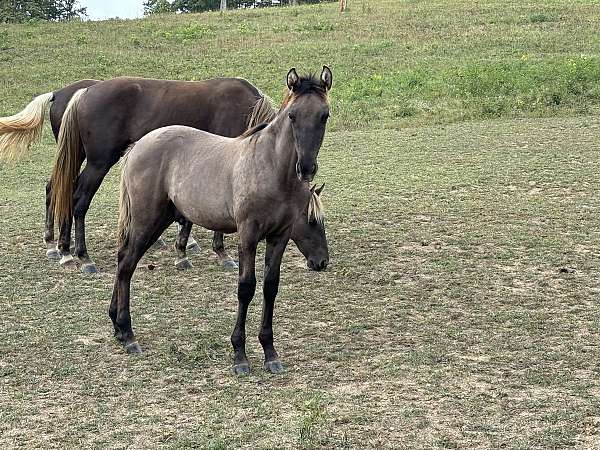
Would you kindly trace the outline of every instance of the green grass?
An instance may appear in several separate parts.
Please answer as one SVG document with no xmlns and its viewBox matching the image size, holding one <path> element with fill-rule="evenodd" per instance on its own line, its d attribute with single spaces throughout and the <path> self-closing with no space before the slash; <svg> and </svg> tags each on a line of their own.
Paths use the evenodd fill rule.
<svg viewBox="0 0 600 450">
<path fill-rule="evenodd" d="M 118 170 L 112 171 L 96 198 L 89 223 L 89 245 L 102 273 L 96 277 L 65 271 L 45 261 L 41 244 L 42 188 L 54 146 L 48 141 L 14 169 L 3 169 L 0 203 L 4 238 L 0 241 L 0 275 L 3 337 L 0 341 L 0 445 L 33 447 L 116 446 L 187 448 L 196 444 L 206 448 L 338 448 L 507 447 L 512 448 L 593 447 L 598 444 L 600 314 L 595 302 L 599 292 L 600 190 L 597 183 L 600 122 L 597 118 L 492 121 L 401 130 L 330 132 L 321 154 L 319 180 L 326 181 L 325 199 L 332 264 L 325 274 L 308 273 L 300 253 L 292 246 L 284 259 L 282 287 L 275 313 L 276 340 L 288 373 L 272 377 L 261 371 L 261 349 L 255 337 L 260 319 L 260 296 L 253 302 L 249 319 L 249 356 L 255 369 L 249 378 L 237 379 L 229 373 L 231 355 L 229 337 L 235 318 L 235 275 L 221 271 L 210 253 L 208 233 L 195 230 L 204 252 L 192 259 L 196 267 L 185 274 L 173 269 L 174 252 L 170 248 L 146 255 L 133 280 L 133 324 L 146 353 L 139 358 L 127 356 L 112 339 L 107 313 L 115 264 L 114 230 L 116 221 Z M 563 267 L 575 268 L 574 273 L 561 273 Z M 233 250 L 234 237 L 225 242 Z"/>
<path fill-rule="evenodd" d="M 94 200 L 88 219 L 88 246 L 102 273 L 92 277 L 45 262 L 42 240 L 43 190 L 56 148 L 47 129 L 42 144 L 16 166 L 0 164 L 0 448 L 159 448 L 256 449 L 469 448 L 594 448 L 600 446 L 600 314 L 596 301 L 600 292 L 600 218 L 598 84 L 598 3 L 593 1 L 474 2 L 356 1 L 342 17 L 333 5 L 152 18 L 138 21 L 5 26 L 0 31 L 0 113 L 18 112 L 34 94 L 50 91 L 79 78 L 129 74 L 165 78 L 198 79 L 220 75 L 244 76 L 278 100 L 288 67 L 316 70 L 325 62 L 334 68 L 333 119 L 320 156 L 319 182 L 323 181 L 331 265 L 325 273 L 307 272 L 303 258 L 292 245 L 286 252 L 275 314 L 275 341 L 288 372 L 276 377 L 261 370 L 262 353 L 256 337 L 260 320 L 260 294 L 250 307 L 247 348 L 254 371 L 240 380 L 230 374 L 230 338 L 236 311 L 236 275 L 220 270 L 210 252 L 210 234 L 194 229 L 204 252 L 191 258 L 196 267 L 182 274 L 173 268 L 174 252 L 170 247 L 145 255 L 133 280 L 132 314 L 137 337 L 146 352 L 138 358 L 125 355 L 111 336 L 107 310 L 115 268 L 115 231 L 119 167 L 113 169 Z M 233 252 L 236 237 L 227 237 L 226 246 Z"/>
</svg>

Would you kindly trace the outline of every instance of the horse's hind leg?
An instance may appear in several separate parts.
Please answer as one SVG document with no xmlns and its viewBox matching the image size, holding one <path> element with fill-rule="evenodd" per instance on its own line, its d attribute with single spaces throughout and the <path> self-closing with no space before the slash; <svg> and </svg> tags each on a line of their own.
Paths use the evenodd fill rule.
<svg viewBox="0 0 600 450">
<path fill-rule="evenodd" d="M 156 218 L 156 223 L 139 225 L 131 224 L 126 243 L 118 250 L 118 264 L 109 312 L 115 331 L 115 337 L 121 342 L 128 353 L 140 353 L 141 349 L 135 338 L 132 328 L 130 310 L 130 289 L 131 279 L 139 261 L 146 252 L 167 227 L 173 222 L 174 218 L 172 214 Z M 136 232 L 136 228 L 143 228 Z"/>
<path fill-rule="evenodd" d="M 186 250 L 192 226 L 192 222 L 185 220 L 183 220 L 181 225 L 178 224 L 179 232 L 175 242 L 175 248 L 177 252 L 178 256 L 175 262 L 176 268 L 180 270 L 185 270 L 191 268 L 192 266 L 186 255 Z"/>
<path fill-rule="evenodd" d="M 85 217 L 94 196 L 111 166 L 107 164 L 103 165 L 94 165 L 89 162 L 79 176 L 74 197 L 75 239 L 75 253 L 82 265 L 81 269 L 85 273 L 96 273 L 97 269 L 94 263 L 88 255 L 85 236 Z"/>
<path fill-rule="evenodd" d="M 186 251 L 192 253 L 199 253 L 200 251 L 200 247 L 199 245 L 191 233 L 191 224 L 190 226 L 190 232 L 189 236 L 187 240 Z"/>
<path fill-rule="evenodd" d="M 213 250 L 216 254 L 218 258 L 220 263 L 225 269 L 230 270 L 234 270 L 238 269 L 238 265 L 235 262 L 226 252 L 224 246 L 224 237 L 223 233 L 215 232 L 213 238 Z"/>
<path fill-rule="evenodd" d="M 70 252 L 71 241 L 72 221 L 72 217 L 67 217 L 64 222 L 59 223 L 59 238 L 57 246 L 59 252 L 60 258 L 59 264 L 62 266 L 70 266 L 74 265 L 74 260 Z"/>
<path fill-rule="evenodd" d="M 56 261 L 60 259 L 60 254 L 57 248 L 57 244 L 55 240 L 54 231 L 54 218 L 51 201 L 52 189 L 52 184 L 49 180 L 46 186 L 46 211 L 44 235 L 44 239 L 47 248 L 46 253 L 47 258 L 51 260 Z"/>
</svg>

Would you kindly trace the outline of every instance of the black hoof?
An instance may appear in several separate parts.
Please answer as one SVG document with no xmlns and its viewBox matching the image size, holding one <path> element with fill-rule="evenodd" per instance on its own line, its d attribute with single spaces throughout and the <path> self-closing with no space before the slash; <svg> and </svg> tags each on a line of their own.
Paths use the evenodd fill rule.
<svg viewBox="0 0 600 450">
<path fill-rule="evenodd" d="M 125 351 L 129 354 L 141 354 L 142 350 L 140 346 L 137 342 L 138 341 L 134 341 L 124 346 Z"/>
<path fill-rule="evenodd" d="M 192 263 L 186 258 L 178 260 L 175 263 L 175 267 L 179 270 L 185 270 L 189 269 L 193 267 Z"/>
<path fill-rule="evenodd" d="M 197 254 L 201 252 L 200 246 L 196 243 L 191 243 L 193 244 L 189 244 L 186 248 L 186 251 L 193 254 Z"/>
<path fill-rule="evenodd" d="M 61 258 L 61 256 L 58 250 L 54 248 L 55 249 L 49 249 L 46 251 L 46 255 L 49 260 L 54 261 L 59 261 Z"/>
<path fill-rule="evenodd" d="M 240 364 L 237 364 L 232 367 L 232 371 L 234 375 L 241 376 L 249 375 L 250 373 L 250 367 L 248 363 L 244 363 Z"/>
<path fill-rule="evenodd" d="M 222 263 L 223 268 L 227 270 L 235 270 L 239 269 L 239 268 L 236 262 L 232 260 L 227 260 Z"/>
<path fill-rule="evenodd" d="M 86 263 L 82 265 L 81 270 L 83 273 L 90 274 L 94 274 L 98 272 L 98 270 L 95 264 L 93 263 Z"/>
<path fill-rule="evenodd" d="M 264 369 L 274 374 L 279 374 L 284 372 L 285 370 L 283 366 L 279 360 L 276 360 L 272 361 L 268 361 L 264 363 Z"/>
</svg>

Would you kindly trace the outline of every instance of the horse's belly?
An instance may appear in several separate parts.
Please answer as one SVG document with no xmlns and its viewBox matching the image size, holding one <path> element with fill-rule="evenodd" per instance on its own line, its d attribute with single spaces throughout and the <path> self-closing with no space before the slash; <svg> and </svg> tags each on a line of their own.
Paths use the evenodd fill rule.
<svg viewBox="0 0 600 450">
<path fill-rule="evenodd" d="M 235 221 L 229 213 L 226 205 L 214 200 L 208 199 L 194 199 L 191 201 L 184 201 L 176 198 L 173 201 L 179 212 L 182 214 L 190 221 L 205 228 L 226 233 L 234 233 L 237 229 Z"/>
</svg>

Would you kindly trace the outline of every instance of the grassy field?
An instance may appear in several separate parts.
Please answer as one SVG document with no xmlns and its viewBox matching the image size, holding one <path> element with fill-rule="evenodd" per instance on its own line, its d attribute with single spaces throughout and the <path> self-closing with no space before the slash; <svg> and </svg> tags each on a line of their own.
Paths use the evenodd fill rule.
<svg viewBox="0 0 600 450">
<path fill-rule="evenodd" d="M 141 357 L 127 356 L 112 338 L 107 310 L 114 273 L 118 168 L 114 168 L 96 196 L 88 220 L 88 248 L 102 272 L 94 277 L 47 263 L 43 243 L 43 187 L 56 149 L 47 129 L 42 144 L 16 166 L 0 164 L 0 448 L 346 448 L 598 448 L 600 444 L 600 313 L 596 304 L 600 294 L 600 116 L 600 63 L 599 10 L 597 1 L 468 2 L 356 1 L 342 17 L 333 5 L 91 23 L 3 26 L 0 33 L 0 114 L 18 112 L 32 96 L 85 77 L 105 78 L 125 74 L 187 79 L 221 75 L 243 75 L 278 100 L 288 67 L 317 70 L 325 62 L 334 68 L 333 121 L 320 156 L 319 180 L 327 183 L 324 197 L 332 262 L 326 273 L 309 273 L 299 252 L 292 246 L 284 258 L 282 289 L 275 309 L 275 337 L 287 373 L 271 377 L 260 368 L 262 352 L 256 336 L 260 320 L 260 296 L 252 303 L 248 326 L 248 354 L 255 371 L 247 378 L 230 375 L 230 337 L 236 310 L 236 275 L 219 269 L 209 249 L 209 234 L 197 228 L 195 234 L 203 249 L 187 273 L 173 267 L 175 252 L 168 248 L 146 255 L 134 277 L 132 311 L 137 337 L 146 351 Z M 233 251 L 236 237 L 229 237 L 225 244 Z"/>
</svg>

